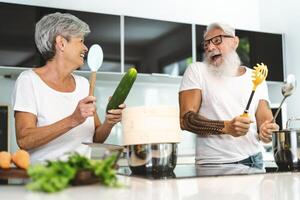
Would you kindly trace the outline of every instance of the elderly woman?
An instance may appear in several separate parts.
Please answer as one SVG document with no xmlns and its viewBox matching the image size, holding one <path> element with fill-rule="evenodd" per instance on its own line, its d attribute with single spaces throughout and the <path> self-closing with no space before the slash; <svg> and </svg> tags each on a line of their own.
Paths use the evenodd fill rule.
<svg viewBox="0 0 300 200">
<path fill-rule="evenodd" d="M 103 125 L 97 116 L 95 104 L 96 100 L 95 96 L 88 96 L 89 92 L 89 81 L 83 77 L 74 74 L 72 72 L 84 64 L 84 57 L 88 50 L 84 43 L 84 36 L 90 32 L 89 26 L 78 18 L 70 14 L 54 13 L 43 17 L 36 25 L 35 40 L 38 49 L 47 62 L 43 67 L 28 70 L 21 73 L 16 82 L 13 94 L 13 108 L 15 112 L 15 121 L 17 141 L 20 148 L 28 150 L 31 155 L 31 161 L 35 162 L 60 158 L 64 156 L 67 152 L 74 151 L 84 155 L 89 156 L 91 149 L 87 146 L 82 144 L 82 142 L 103 142 L 108 136 L 113 126 L 121 120 L 121 115 L 124 104 L 120 105 L 119 109 L 109 110 L 105 117 Z"/>
</svg>

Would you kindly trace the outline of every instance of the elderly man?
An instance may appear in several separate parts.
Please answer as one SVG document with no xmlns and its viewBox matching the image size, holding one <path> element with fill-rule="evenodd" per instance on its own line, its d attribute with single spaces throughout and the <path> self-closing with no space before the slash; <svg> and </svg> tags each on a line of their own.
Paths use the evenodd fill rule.
<svg viewBox="0 0 300 200">
<path fill-rule="evenodd" d="M 261 145 L 260 140 L 264 142 L 270 142 L 272 131 L 279 129 L 278 125 L 271 122 L 273 117 L 269 104 L 269 100 L 267 86 L 265 82 L 258 86 L 254 95 L 249 111 L 249 117 L 242 117 L 241 115 L 245 108 L 252 89 L 252 83 L 251 79 L 252 71 L 251 69 L 241 65 L 240 60 L 236 52 L 239 43 L 239 39 L 235 34 L 235 30 L 227 24 L 217 23 L 213 23 L 208 26 L 204 35 L 203 47 L 205 52 L 204 62 L 197 62 L 190 65 L 185 72 L 180 88 L 179 96 L 181 128 L 197 134 L 196 157 L 196 164 L 238 163 L 248 164 L 262 162 Z"/>
</svg>

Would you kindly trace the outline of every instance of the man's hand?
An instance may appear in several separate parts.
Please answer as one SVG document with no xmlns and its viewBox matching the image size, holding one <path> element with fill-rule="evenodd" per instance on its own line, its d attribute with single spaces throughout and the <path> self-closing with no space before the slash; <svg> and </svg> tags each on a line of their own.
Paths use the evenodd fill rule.
<svg viewBox="0 0 300 200">
<path fill-rule="evenodd" d="M 71 116 L 70 116 L 75 126 L 80 124 L 84 122 L 88 117 L 93 116 L 96 111 L 96 105 L 95 107 L 96 98 L 93 96 L 89 96 L 85 98 L 81 100 L 80 100 L 75 110 Z"/>
<path fill-rule="evenodd" d="M 265 143 L 267 143 L 271 141 L 272 139 L 272 134 L 274 131 L 278 131 L 279 130 L 279 126 L 275 123 L 270 120 L 268 120 L 261 124 L 261 126 L 259 128 L 259 139 Z"/>
<path fill-rule="evenodd" d="M 248 132 L 250 125 L 252 122 L 250 119 L 250 118 L 239 116 L 236 117 L 230 121 L 224 121 L 225 128 L 224 126 L 223 132 L 226 134 L 233 135 L 231 136 L 237 137 L 241 136 L 246 135 L 247 131 Z"/>
</svg>

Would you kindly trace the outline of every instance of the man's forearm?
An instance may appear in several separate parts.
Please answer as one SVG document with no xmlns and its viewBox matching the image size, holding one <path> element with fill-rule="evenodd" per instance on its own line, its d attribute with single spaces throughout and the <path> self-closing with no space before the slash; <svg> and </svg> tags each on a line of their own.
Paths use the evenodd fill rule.
<svg viewBox="0 0 300 200">
<path fill-rule="evenodd" d="M 224 121 L 215 120 L 211 120 L 204 117 L 194 112 L 190 111 L 184 114 L 182 121 L 184 129 L 191 132 L 195 133 L 199 135 L 205 136 L 210 135 L 219 135 L 224 133 L 225 124 Z"/>
</svg>

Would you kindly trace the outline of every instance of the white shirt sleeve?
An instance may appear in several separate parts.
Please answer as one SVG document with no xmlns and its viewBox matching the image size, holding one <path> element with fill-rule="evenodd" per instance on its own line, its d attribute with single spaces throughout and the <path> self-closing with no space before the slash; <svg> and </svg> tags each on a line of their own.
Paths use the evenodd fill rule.
<svg viewBox="0 0 300 200">
<path fill-rule="evenodd" d="M 263 100 L 267 101 L 270 106 L 271 104 L 269 99 L 268 90 L 268 89 L 266 81 L 265 81 L 261 83 L 257 88 L 254 95 L 256 96 L 257 94 L 257 103 L 255 105 L 255 110 L 257 110 L 259 104 L 259 100 Z"/>
<path fill-rule="evenodd" d="M 31 113 L 37 115 L 37 108 L 36 99 L 34 94 L 34 90 L 33 81 L 28 72 L 29 71 L 24 71 L 26 72 L 21 73 L 17 80 L 15 84 L 14 90 L 12 94 L 12 103 L 14 111 L 30 112 Z"/>
<path fill-rule="evenodd" d="M 192 89 L 202 89 L 202 83 L 203 79 L 202 78 L 201 70 L 200 68 L 202 67 L 200 63 L 194 63 L 189 65 L 184 74 L 182 79 L 179 91 L 182 91 Z"/>
<path fill-rule="evenodd" d="M 269 102 L 270 103 L 268 92 L 268 88 L 265 80 L 263 83 L 262 81 L 262 84 L 257 87 L 257 91 L 255 91 L 259 94 L 258 98 L 259 96 L 259 100 L 265 100 Z"/>
</svg>

